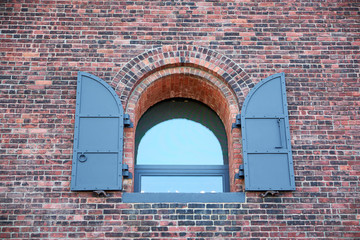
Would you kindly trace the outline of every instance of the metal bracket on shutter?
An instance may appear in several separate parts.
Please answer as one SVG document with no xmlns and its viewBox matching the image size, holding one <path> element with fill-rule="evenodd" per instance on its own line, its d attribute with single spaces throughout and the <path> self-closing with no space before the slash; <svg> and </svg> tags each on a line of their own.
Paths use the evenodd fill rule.
<svg viewBox="0 0 360 240">
<path fill-rule="evenodd" d="M 278 149 L 283 148 L 282 140 L 282 136 L 281 123 L 281 119 L 279 118 L 278 117 L 277 121 L 279 132 L 279 146 L 274 147 Z"/>
<path fill-rule="evenodd" d="M 131 122 L 129 114 L 124 114 L 124 127 L 131 128 L 133 128 L 133 123 Z"/>
<path fill-rule="evenodd" d="M 265 193 L 261 193 L 260 195 L 263 199 L 264 198 L 269 195 L 275 196 L 275 195 L 279 194 L 279 191 L 266 191 Z"/>
<path fill-rule="evenodd" d="M 88 161 L 87 160 L 87 158 L 84 152 L 79 152 L 78 155 L 78 161 L 83 163 L 84 162 Z"/>
<path fill-rule="evenodd" d="M 97 197 L 108 197 L 108 196 L 105 191 L 101 190 L 97 190 L 93 192 L 97 194 Z"/>
<path fill-rule="evenodd" d="M 232 129 L 236 128 L 240 128 L 241 126 L 241 114 L 237 114 L 236 116 L 236 120 L 235 123 L 232 124 Z"/>
<path fill-rule="evenodd" d="M 245 178 L 244 177 L 244 166 L 242 163 L 239 167 L 239 172 L 235 174 L 235 179 Z"/>
<path fill-rule="evenodd" d="M 125 179 L 126 178 L 132 179 L 132 175 L 129 171 L 128 169 L 128 165 L 126 164 L 122 164 L 122 175 Z"/>
</svg>

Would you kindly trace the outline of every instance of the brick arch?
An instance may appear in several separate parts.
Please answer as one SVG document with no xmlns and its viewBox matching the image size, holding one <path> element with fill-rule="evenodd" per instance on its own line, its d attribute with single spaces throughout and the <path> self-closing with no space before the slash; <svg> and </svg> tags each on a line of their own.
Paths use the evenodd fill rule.
<svg viewBox="0 0 360 240">
<path fill-rule="evenodd" d="M 116 75 L 112 80 L 111 84 L 119 95 L 122 102 L 124 105 L 128 100 L 131 92 L 138 82 L 145 78 L 150 74 L 162 69 L 180 66 L 190 66 L 207 71 L 208 72 L 225 82 L 232 90 L 235 94 L 239 105 L 243 102 L 245 97 L 254 84 L 247 73 L 236 63 L 229 58 L 213 50 L 197 46 L 164 46 L 152 49 L 135 57 L 126 64 Z"/>
<path fill-rule="evenodd" d="M 201 95 L 200 92 L 195 92 L 194 88 L 199 91 L 203 90 L 207 86 L 216 89 L 222 97 L 222 102 L 226 103 L 227 106 L 232 114 L 228 116 L 231 118 L 227 120 L 223 119 L 223 123 L 230 121 L 234 118 L 235 114 L 239 112 L 238 102 L 234 93 L 230 87 L 222 81 L 213 75 L 203 70 L 190 67 L 174 67 L 160 70 L 157 71 L 143 79 L 134 87 L 126 103 L 125 110 L 136 122 L 138 120 L 134 114 L 134 109 L 139 106 L 139 98 L 144 97 L 144 93 L 152 93 L 156 91 L 149 91 L 148 88 L 157 88 L 154 86 L 158 86 L 157 82 L 164 79 L 168 80 L 168 85 L 175 85 L 178 87 L 176 88 L 169 86 L 162 86 L 163 93 L 157 93 L 156 99 L 153 103 L 169 98 L 178 97 L 186 97 L 201 101 L 210 106 L 215 112 L 218 109 L 215 102 L 211 103 L 204 99 L 200 99 Z M 199 80 L 203 84 L 195 88 L 193 84 L 198 84 Z M 142 111 L 140 111 L 140 117 L 147 108 L 152 105 L 149 105 Z M 174 81 L 175 77 L 177 79 L 183 79 L 183 81 Z M 194 81 L 190 83 L 188 79 L 193 79 Z M 217 112 L 219 116 L 223 115 L 219 112 Z"/>
<path fill-rule="evenodd" d="M 234 178 L 236 172 L 241 162 L 241 147 L 239 134 L 239 130 L 232 130 L 232 124 L 235 120 L 235 116 L 239 111 L 238 101 L 233 91 L 226 83 L 207 71 L 192 67 L 182 66 L 158 70 L 144 78 L 134 86 L 126 103 L 125 110 L 129 115 L 134 124 L 134 128 L 125 128 L 124 149 L 125 153 L 124 160 L 129 166 L 132 172 L 135 162 L 135 133 L 138 121 L 143 114 L 153 105 L 163 100 L 171 98 L 181 97 L 193 99 L 202 102 L 215 111 L 222 121 L 227 134 L 228 142 L 229 163 L 230 173 L 229 171 L 231 191 L 240 191 L 243 186 L 243 182 Z M 125 184 L 125 187 L 130 189 L 134 186 Z"/>
</svg>

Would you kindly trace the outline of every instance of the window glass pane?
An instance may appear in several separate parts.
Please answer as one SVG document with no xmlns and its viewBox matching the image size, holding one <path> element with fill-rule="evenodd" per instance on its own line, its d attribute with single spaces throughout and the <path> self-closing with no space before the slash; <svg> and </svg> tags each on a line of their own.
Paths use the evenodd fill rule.
<svg viewBox="0 0 360 240">
<path fill-rule="evenodd" d="M 141 176 L 141 192 L 168 192 L 175 193 L 173 192 L 186 193 L 191 193 L 214 192 L 223 192 L 223 178 L 220 176 Z"/>
<path fill-rule="evenodd" d="M 153 146 L 156 148 L 151 151 L 152 156 L 156 159 L 161 151 L 166 150 L 159 141 L 153 141 L 154 138 L 149 136 L 153 134 L 159 139 L 168 144 L 173 143 L 180 147 L 191 142 L 197 144 L 200 142 L 200 149 L 208 155 L 213 155 L 209 150 L 212 146 L 210 142 L 214 142 L 214 136 L 219 143 L 221 148 L 220 152 L 222 155 L 220 162 L 212 163 L 211 158 L 204 156 L 204 159 L 209 158 L 204 164 L 228 164 L 227 141 L 226 131 L 221 120 L 213 110 L 200 102 L 188 99 L 178 98 L 161 101 L 149 108 L 141 117 L 136 127 L 135 142 L 135 152 L 136 164 L 149 164 L 150 160 L 146 160 L 147 163 L 143 162 L 143 158 L 138 156 L 144 150 L 139 148 L 140 142 L 144 146 L 151 146 L 150 142 L 157 142 L 159 146 Z M 200 137 L 197 137 L 195 133 L 190 134 L 193 128 L 197 129 L 196 133 L 202 128 L 202 132 L 207 132 L 210 139 L 208 142 L 204 142 Z M 160 132 L 156 134 L 152 133 L 158 131 L 159 128 L 161 132 L 166 132 L 167 136 L 160 136 Z M 174 162 L 168 164 L 190 164 L 183 162 Z M 161 164 L 164 162 L 161 160 L 150 164 Z M 186 160 L 192 164 L 203 164 L 194 162 L 191 160 Z M 146 134 L 148 139 L 145 144 L 143 140 Z M 183 152 L 189 151 L 189 148 L 183 147 Z M 173 128 L 165 131 L 165 126 Z M 188 137 L 185 140 L 180 135 Z M 150 157 L 150 151 L 145 154 Z M 176 123 L 179 123 L 179 127 L 175 127 Z M 180 132 L 181 134 L 174 133 L 176 131 Z M 191 155 L 190 152 L 183 154 Z M 202 148 L 207 145 L 209 148 Z M 177 154 L 171 154 L 176 157 Z M 198 142 L 194 140 L 200 139 Z"/>
<path fill-rule="evenodd" d="M 200 123 L 191 120 L 183 119 L 172 119 L 160 123 L 148 130 L 141 140 L 138 147 L 137 164 L 158 164 L 181 165 L 220 165 L 224 163 L 221 146 L 214 133 Z"/>
</svg>

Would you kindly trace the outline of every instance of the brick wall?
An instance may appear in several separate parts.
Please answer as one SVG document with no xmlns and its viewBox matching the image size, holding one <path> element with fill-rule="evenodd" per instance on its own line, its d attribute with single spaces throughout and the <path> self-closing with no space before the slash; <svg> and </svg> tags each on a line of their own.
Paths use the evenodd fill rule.
<svg viewBox="0 0 360 240">
<path fill-rule="evenodd" d="M 0 157 L 1 178 L 0 187 L 0 238 L 29 239 L 64 238 L 175 239 L 239 239 L 243 238 L 262 239 L 360 239 L 360 199 L 359 195 L 360 155 L 360 83 L 359 76 L 360 22 L 358 1 L 193 1 L 133 1 L 7 0 L 0 3 Z M 259 197 L 259 192 L 246 193 L 246 203 L 162 204 L 122 204 L 121 192 L 110 192 L 108 198 L 99 198 L 90 192 L 70 192 L 70 181 L 75 105 L 76 76 L 78 71 L 85 71 L 101 77 L 117 91 L 126 109 L 130 110 L 134 90 L 146 77 L 169 67 L 188 66 L 206 72 L 219 79 L 231 90 L 240 106 L 250 89 L 262 79 L 278 72 L 285 71 L 297 191 L 264 198 Z M 131 144 L 124 147 L 130 162 L 132 151 Z M 126 132 L 129 139 L 134 132 Z"/>
</svg>

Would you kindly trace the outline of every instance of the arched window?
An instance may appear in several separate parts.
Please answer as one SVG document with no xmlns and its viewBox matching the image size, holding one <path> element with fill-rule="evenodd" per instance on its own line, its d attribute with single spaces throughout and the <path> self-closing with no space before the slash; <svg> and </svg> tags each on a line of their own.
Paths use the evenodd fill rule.
<svg viewBox="0 0 360 240">
<path fill-rule="evenodd" d="M 200 192 L 229 192 L 227 138 L 223 124 L 215 113 L 202 103 L 187 99 L 172 99 L 153 105 L 140 119 L 136 130 L 135 151 L 136 156 L 134 190 L 138 192 L 144 191 L 151 194 L 123 194 L 123 202 L 180 202 L 210 202 L 215 201 L 234 202 L 234 198 L 244 199 L 244 194 L 227 193 L 223 194 L 193 194 Z M 121 102 L 116 93 L 106 82 L 91 74 L 79 72 L 77 86 L 71 186 L 72 191 L 105 190 L 123 190 L 123 178 L 131 177 L 128 166 L 123 161 L 123 149 L 124 127 L 132 127 L 129 115 L 124 113 Z M 244 177 L 246 191 L 288 191 L 295 190 L 295 182 L 291 146 L 291 142 L 284 73 L 279 73 L 262 80 L 247 95 L 241 111 L 232 127 L 241 127 L 243 165 L 239 167 L 237 177 Z M 233 177 L 235 162 L 231 158 L 231 173 Z M 190 192 L 190 194 L 167 194 L 175 191 L 182 192 Z M 144 102 L 137 102 L 138 106 L 144 107 Z M 207 99 L 208 94 L 201 99 Z M 164 191 L 166 194 L 156 194 Z M 228 115 L 227 122 L 232 116 Z M 233 144 L 229 149 L 233 150 Z"/>
<path fill-rule="evenodd" d="M 176 98 L 163 101 L 156 104 L 145 112 L 139 121 L 136 129 L 135 142 L 135 156 L 136 160 L 135 171 L 135 192 L 188 192 L 192 193 L 205 192 L 229 192 L 227 140 L 225 129 L 220 119 L 215 112 L 205 105 L 200 102 L 193 100 L 181 98 Z"/>
</svg>

